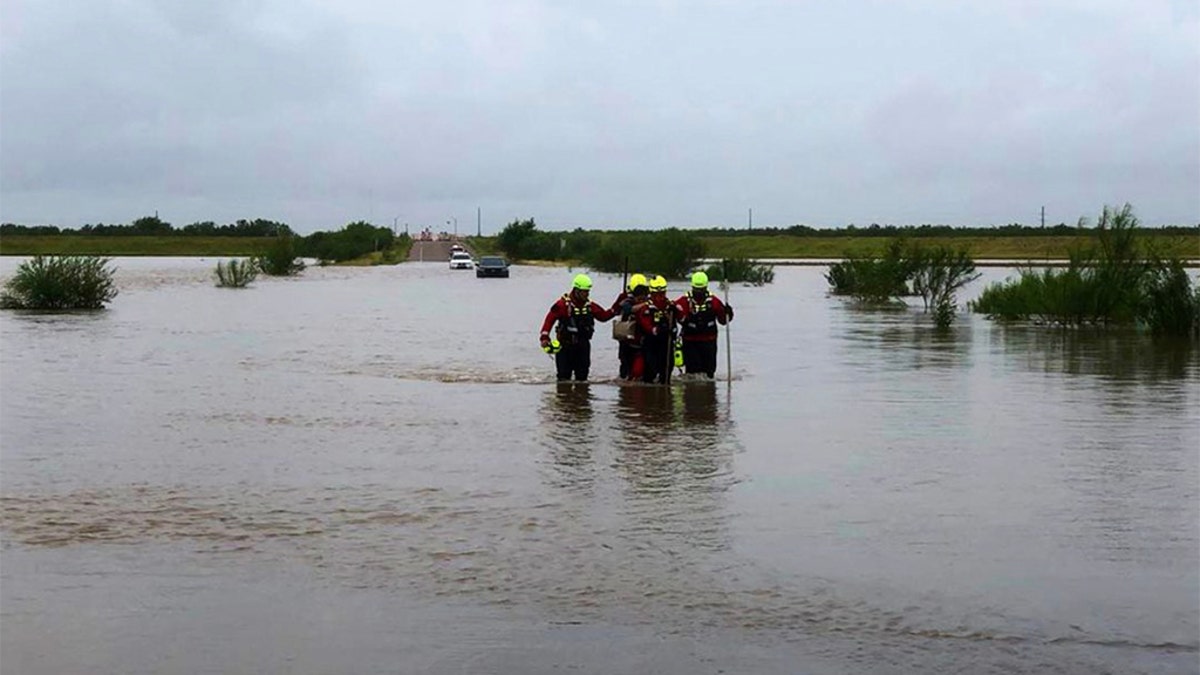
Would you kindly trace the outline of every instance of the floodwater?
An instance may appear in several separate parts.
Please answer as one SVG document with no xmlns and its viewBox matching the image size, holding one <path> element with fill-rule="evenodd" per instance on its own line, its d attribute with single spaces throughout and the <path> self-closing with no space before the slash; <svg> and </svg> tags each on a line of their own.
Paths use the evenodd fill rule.
<svg viewBox="0 0 1200 675">
<path fill-rule="evenodd" d="M 590 385 L 557 385 L 536 337 L 545 309 L 569 284 L 569 270 L 515 266 L 510 279 L 482 279 L 432 263 L 370 268 L 310 268 L 296 279 L 262 279 L 246 290 L 217 289 L 210 278 L 215 259 L 116 259 L 121 294 L 104 313 L 0 313 L 0 672 L 25 675 L 87 673 L 1200 673 L 1200 355 L 1194 350 L 1127 333 L 1103 336 L 1001 326 L 964 313 L 948 336 L 936 333 L 918 307 L 905 312 L 862 311 L 826 294 L 821 267 L 777 267 L 774 285 L 730 290 L 737 317 L 720 347 L 720 382 L 656 387 L 616 385 L 615 344 L 599 330 Z M 595 274 L 597 300 L 615 297 L 620 279 Z M 962 299 L 1013 270 L 989 269 Z M 10 275 L 20 260 L 4 258 L 0 278 Z"/>
</svg>

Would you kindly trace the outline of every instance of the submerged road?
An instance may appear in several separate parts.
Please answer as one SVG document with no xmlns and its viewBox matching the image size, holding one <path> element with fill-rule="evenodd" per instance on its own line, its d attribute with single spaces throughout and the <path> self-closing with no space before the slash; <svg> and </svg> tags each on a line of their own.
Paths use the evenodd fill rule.
<svg viewBox="0 0 1200 675">
<path fill-rule="evenodd" d="M 444 262 L 449 260 L 451 253 L 451 247 L 455 242 L 446 240 L 432 241 L 422 241 L 418 240 L 413 243 L 408 259 L 413 262 L 430 261 L 439 261 Z M 460 243 L 464 250 L 471 252 L 469 248 Z"/>
</svg>

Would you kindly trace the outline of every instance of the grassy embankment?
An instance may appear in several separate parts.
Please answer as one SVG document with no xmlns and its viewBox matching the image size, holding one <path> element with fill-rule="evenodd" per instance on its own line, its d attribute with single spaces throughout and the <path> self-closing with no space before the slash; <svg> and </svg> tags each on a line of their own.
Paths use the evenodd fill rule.
<svg viewBox="0 0 1200 675">
<path fill-rule="evenodd" d="M 266 252 L 273 237 L 136 236 L 65 235 L 0 235 L 0 255 L 91 255 L 114 256 L 222 256 L 239 257 L 256 256 Z"/>
<path fill-rule="evenodd" d="M 781 235 L 765 236 L 702 237 L 710 258 L 747 258 L 764 260 L 798 258 L 841 259 L 847 256 L 882 255 L 891 239 L 886 237 L 803 237 Z M 922 237 L 909 240 L 930 247 L 942 245 L 955 249 L 965 247 L 971 257 L 977 260 L 998 260 L 1028 262 L 1067 259 L 1070 248 L 1091 242 L 1091 237 L 1059 236 L 1032 237 L 994 236 L 975 236 L 971 237 Z M 1159 254 L 1193 260 L 1200 259 L 1200 238 L 1153 234 L 1153 230 L 1141 230 L 1143 237 Z"/>
<path fill-rule="evenodd" d="M 202 256 L 255 256 L 264 252 L 273 239 L 252 237 L 111 236 L 65 235 L 51 236 L 7 235 L 0 238 L 0 255 Z M 738 236 L 702 237 L 709 258 L 747 258 L 765 261 L 796 258 L 839 260 L 849 255 L 882 255 L 890 239 L 886 237 L 826 237 L 777 235 L 773 236 L 750 235 Z M 1026 262 L 1066 259 L 1069 248 L 1089 242 L 1088 238 L 1069 236 L 1022 237 L 1000 236 L 978 236 L 974 237 L 924 237 L 913 240 L 929 246 L 946 245 L 954 248 L 965 247 L 973 258 Z M 1159 254 L 1200 261 L 1200 238 L 1157 234 L 1151 229 L 1141 231 L 1142 238 L 1151 244 Z M 469 237 L 466 242 L 476 254 L 497 253 L 495 237 Z"/>
</svg>

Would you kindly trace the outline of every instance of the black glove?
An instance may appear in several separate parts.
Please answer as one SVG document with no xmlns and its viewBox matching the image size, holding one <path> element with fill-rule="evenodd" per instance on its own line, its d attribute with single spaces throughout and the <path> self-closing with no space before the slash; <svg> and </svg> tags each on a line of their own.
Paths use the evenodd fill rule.
<svg viewBox="0 0 1200 675">
<path fill-rule="evenodd" d="M 728 305 L 725 305 L 726 314 L 727 320 L 732 320 L 734 316 L 734 311 L 732 307 Z"/>
</svg>

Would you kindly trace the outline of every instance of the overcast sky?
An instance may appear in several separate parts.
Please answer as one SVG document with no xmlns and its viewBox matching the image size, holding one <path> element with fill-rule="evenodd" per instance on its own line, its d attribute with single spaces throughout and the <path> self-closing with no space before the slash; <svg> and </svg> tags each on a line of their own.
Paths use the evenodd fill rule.
<svg viewBox="0 0 1200 675">
<path fill-rule="evenodd" d="M 1077 0 L 679 1 L 428 0 L 424 2 L 273 0 L 3 0 L 0 4 L 0 221 L 77 227 L 86 223 L 125 223 L 154 212 L 175 225 L 259 217 L 286 222 L 301 233 L 336 229 L 359 218 L 381 225 L 434 226 L 474 234 L 479 207 L 485 235 L 518 218 L 534 218 L 541 229 L 746 226 L 751 208 L 755 226 L 940 223 L 958 225 L 1037 224 L 1044 205 L 1048 224 L 1095 217 L 1105 204 L 1132 203 L 1144 225 L 1200 223 L 1200 0 Z"/>
</svg>

